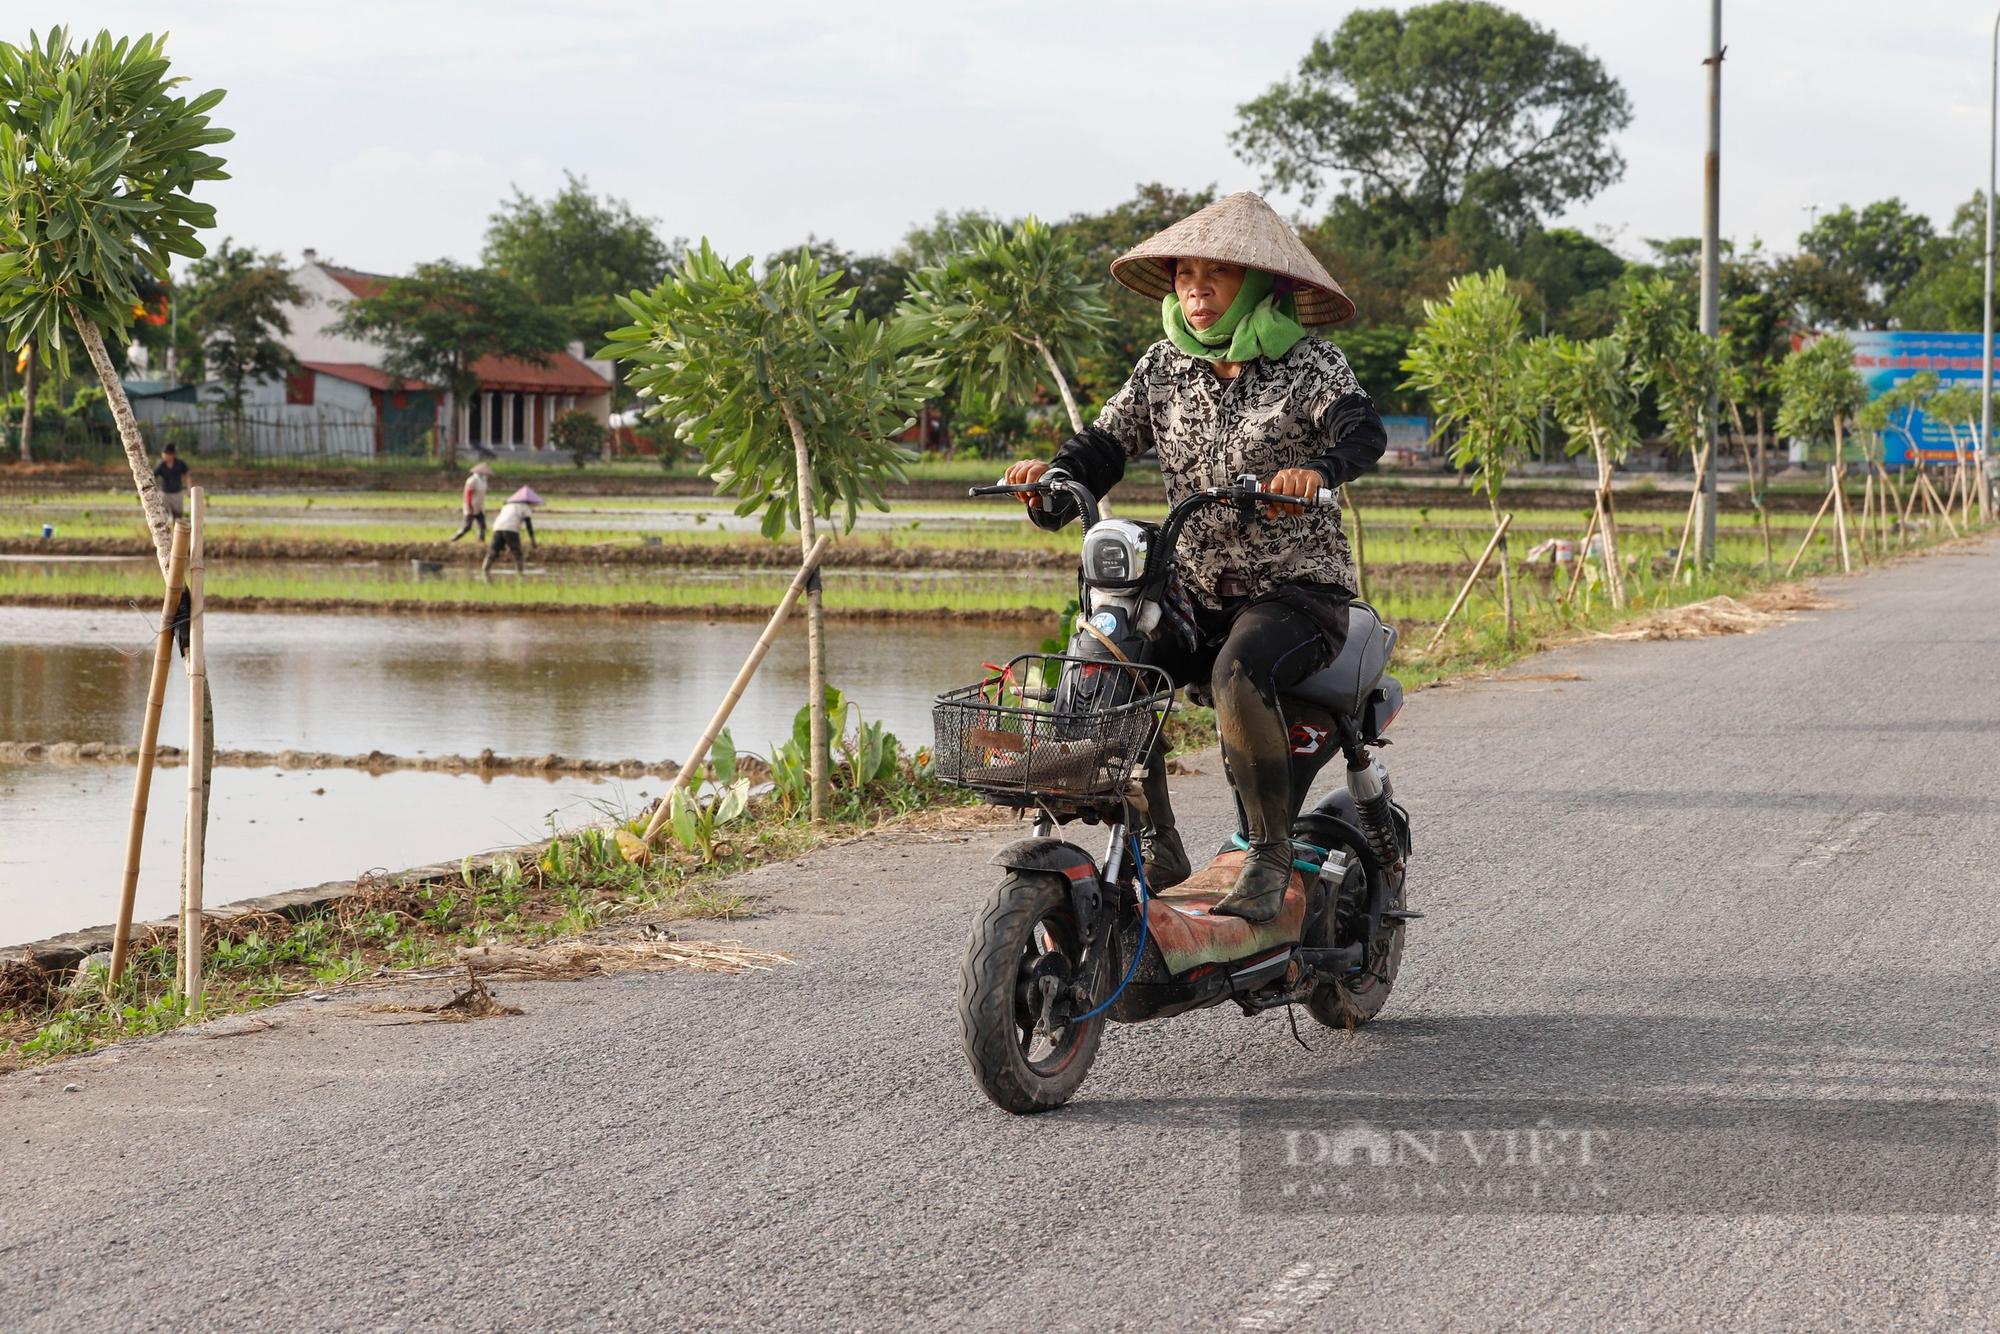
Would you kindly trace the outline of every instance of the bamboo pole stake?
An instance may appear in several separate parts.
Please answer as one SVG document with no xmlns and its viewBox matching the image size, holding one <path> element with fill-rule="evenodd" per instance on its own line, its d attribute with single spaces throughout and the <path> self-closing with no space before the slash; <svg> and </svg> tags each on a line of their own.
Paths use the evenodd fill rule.
<svg viewBox="0 0 2000 1334">
<path fill-rule="evenodd" d="M 1683 562 L 1686 558 L 1688 544 L 1693 534 L 1695 520 L 1702 496 L 1702 480 L 1700 469 L 1697 467 L 1696 486 L 1690 502 L 1688 514 L 1669 578 L 1670 585 L 1676 582 Z"/>
<path fill-rule="evenodd" d="M 1849 547 L 1847 511 L 1845 504 L 1843 479 L 1840 472 L 1840 464 L 1830 465 L 1829 471 L 1832 484 L 1832 494 L 1834 503 L 1833 518 L 1838 535 L 1842 569 L 1843 573 L 1851 573 L 1852 568 Z"/>
<path fill-rule="evenodd" d="M 205 855 L 205 824 L 202 757 L 208 740 L 204 735 L 204 693 L 206 685 L 204 638 L 204 545 L 205 489 L 191 486 L 188 495 L 188 587 L 190 610 L 189 646 L 186 665 L 190 702 L 188 755 L 187 824 L 184 836 L 185 858 L 180 933 L 182 986 L 190 1014 L 200 1014 L 203 997 L 203 875 Z"/>
<path fill-rule="evenodd" d="M 1426 655 L 1435 650 L 1446 630 L 1467 599 L 1489 560 L 1502 541 L 1514 516 L 1510 513 L 1502 516 L 1488 545 L 1465 582 L 1443 621 L 1425 650 Z"/>
<path fill-rule="evenodd" d="M 1602 511 L 1602 498 L 1600 493 L 1594 504 L 1591 517 L 1586 527 L 1583 538 L 1576 548 L 1575 565 L 1568 586 L 1558 601 L 1565 606 L 1574 594 L 1581 579 L 1590 540 L 1593 534 L 1597 531 Z"/>
<path fill-rule="evenodd" d="M 1858 534 L 1864 561 L 1868 558 L 1871 541 L 1870 529 L 1875 509 L 1874 478 L 1872 472 L 1864 476 L 1864 507 L 1859 517 Z"/>
<path fill-rule="evenodd" d="M 1834 494 L 1830 491 L 1812 522 L 1787 568 L 1785 577 L 1790 578 L 1831 505 L 1834 499 Z"/>
<path fill-rule="evenodd" d="M 1365 570 L 1365 542 L 1360 513 L 1350 498 L 1347 486 L 1343 484 L 1339 490 L 1339 498 L 1343 514 L 1352 519 L 1352 545 L 1357 587 L 1357 598 L 1367 601 L 1367 590 Z"/>
<path fill-rule="evenodd" d="M 173 644 L 173 625 L 182 596 L 188 550 L 188 529 L 176 523 L 172 533 L 164 599 L 144 718 L 129 821 L 124 873 L 109 978 L 112 988 L 119 982 L 126 961 L 140 867 L 145 824 L 158 739 L 158 732 Z"/>
<path fill-rule="evenodd" d="M 1926 475 L 1922 480 L 1926 493 L 1927 507 L 1932 508 L 1943 522 L 1953 539 L 1961 535 L 1948 509 L 1938 497 L 1935 488 Z"/>
<path fill-rule="evenodd" d="M 671 803 L 675 794 L 686 787 L 691 775 L 698 773 L 711 747 L 811 579 L 828 544 L 828 537 L 820 534 L 806 553 L 803 563 L 699 740 L 664 792 L 637 848 L 620 841 L 628 860 L 639 860 L 671 817 Z"/>
</svg>

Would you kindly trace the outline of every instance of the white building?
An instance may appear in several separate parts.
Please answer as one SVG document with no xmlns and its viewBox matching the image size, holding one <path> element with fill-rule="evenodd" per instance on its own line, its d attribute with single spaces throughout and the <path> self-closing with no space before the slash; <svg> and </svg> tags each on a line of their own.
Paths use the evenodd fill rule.
<svg viewBox="0 0 2000 1334">
<path fill-rule="evenodd" d="M 387 276 L 322 264 L 310 248 L 290 278 L 308 298 L 291 316 L 292 332 L 284 341 L 313 380 L 296 377 L 285 401 L 294 407 L 315 405 L 323 392 L 344 403 L 356 389 L 366 390 L 388 453 L 408 430 L 409 413 L 429 411 L 433 424 L 442 413 L 444 395 L 428 385 L 390 385 L 379 369 L 382 351 L 377 345 L 330 332 L 347 301 L 379 291 Z M 615 370 L 610 363 L 584 358 L 582 343 L 572 343 L 569 351 L 554 353 L 546 367 L 511 358 L 486 357 L 474 364 L 482 389 L 474 402 L 456 405 L 456 438 L 474 452 L 488 457 L 548 458 L 550 428 L 558 413 L 579 408 L 608 423 Z"/>
</svg>

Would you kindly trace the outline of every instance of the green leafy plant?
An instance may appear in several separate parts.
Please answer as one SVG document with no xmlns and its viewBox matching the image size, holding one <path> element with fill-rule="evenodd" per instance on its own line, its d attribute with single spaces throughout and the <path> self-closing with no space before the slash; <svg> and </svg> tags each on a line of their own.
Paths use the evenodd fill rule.
<svg viewBox="0 0 2000 1334">
<path fill-rule="evenodd" d="M 986 396 L 997 406 L 1031 403 L 1037 385 L 1046 378 L 1059 393 L 1074 433 L 1085 429 L 1070 381 L 1082 361 L 1101 350 L 1112 324 L 1100 283 L 1072 238 L 1031 216 L 1007 230 L 993 224 L 981 228 L 969 246 L 912 275 L 898 321 L 912 337 L 936 348 L 959 390 Z"/>
<path fill-rule="evenodd" d="M 1632 418 L 1637 404 L 1620 344 L 1609 337 L 1579 343 L 1557 335 L 1536 343 L 1530 359 L 1537 386 L 1555 421 L 1570 436 L 1570 453 L 1592 450 L 1598 469 L 1596 522 L 1603 539 L 1605 579 L 1614 610 L 1623 610 L 1626 598 L 1616 539 L 1616 524 L 1612 498 L 1612 473 L 1638 441 Z"/>
<path fill-rule="evenodd" d="M 1504 269 L 1454 279 L 1445 302 L 1424 302 L 1426 322 L 1418 331 L 1402 366 L 1411 376 L 1404 386 L 1424 393 L 1434 407 L 1439 428 L 1456 427 L 1453 462 L 1474 471 L 1474 493 L 1484 492 L 1497 529 L 1500 518 L 1499 498 L 1509 469 L 1525 450 L 1538 415 L 1534 378 L 1527 365 L 1519 297 L 1510 289 Z M 1511 644 L 1516 622 L 1508 546 L 1503 536 L 1499 550 L 1503 604 L 1508 640 Z"/>
<path fill-rule="evenodd" d="M 203 150 L 234 137 L 231 131 L 212 125 L 208 114 L 225 96 L 218 88 L 188 99 L 177 92 L 184 79 L 170 76 L 162 35 L 120 40 L 103 31 L 85 47 L 73 46 L 66 28 L 56 27 L 20 46 L 0 42 L 0 318 L 9 351 L 33 340 L 43 361 L 67 376 L 69 363 L 63 330 L 66 323 L 83 343 L 107 397 L 164 570 L 171 540 L 170 522 L 141 435 L 104 341 L 105 329 L 122 338 L 144 306 L 140 277 L 166 283 L 172 255 L 196 260 L 206 252 L 196 233 L 215 224 L 213 206 L 191 198 L 198 182 L 228 179 L 222 159 Z"/>
<path fill-rule="evenodd" d="M 551 425 L 550 438 L 554 448 L 570 451 L 576 466 L 581 468 L 601 457 L 610 438 L 610 430 L 584 409 L 572 409 L 557 415 Z"/>
<path fill-rule="evenodd" d="M 738 496 L 737 514 L 763 513 L 762 530 L 773 539 L 795 523 L 803 551 L 812 548 L 817 518 L 830 517 L 836 499 L 845 506 L 845 527 L 851 529 L 862 502 L 886 511 L 881 485 L 904 477 L 903 464 L 914 457 L 894 442 L 934 387 L 931 360 L 908 353 L 905 339 L 887 323 L 854 314 L 854 295 L 807 250 L 756 277 L 751 258 L 728 264 L 704 240 L 655 290 L 619 299 L 633 323 L 611 332 L 602 355 L 630 363 L 629 383 L 653 404 L 648 414 L 676 421 L 680 437 L 703 450 L 703 472 L 715 479 L 719 492 Z M 820 703 L 825 674 L 823 597 L 816 580 L 806 595 L 809 650 L 808 707 L 816 713 L 811 751 L 813 818 L 825 818 L 830 746 Z"/>
</svg>

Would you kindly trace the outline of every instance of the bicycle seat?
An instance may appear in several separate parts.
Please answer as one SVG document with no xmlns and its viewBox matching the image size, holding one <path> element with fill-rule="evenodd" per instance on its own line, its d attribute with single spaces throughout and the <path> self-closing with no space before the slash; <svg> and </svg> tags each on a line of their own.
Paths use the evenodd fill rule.
<svg viewBox="0 0 2000 1334">
<path fill-rule="evenodd" d="M 1384 623 L 1371 605 L 1357 600 L 1349 605 L 1347 634 L 1340 652 L 1333 663 L 1293 687 L 1286 694 L 1345 718 L 1356 717 L 1386 672 L 1397 636 L 1394 628 Z"/>
<path fill-rule="evenodd" d="M 1267 923 L 1255 924 L 1234 916 L 1212 916 L 1213 906 L 1229 894 L 1238 876 L 1246 853 L 1232 848 L 1221 853 L 1188 880 L 1149 899 L 1146 925 L 1170 973 L 1179 976 L 1205 964 L 1236 962 L 1300 940 L 1306 904 L 1304 877 L 1295 868 L 1279 915 Z"/>
</svg>

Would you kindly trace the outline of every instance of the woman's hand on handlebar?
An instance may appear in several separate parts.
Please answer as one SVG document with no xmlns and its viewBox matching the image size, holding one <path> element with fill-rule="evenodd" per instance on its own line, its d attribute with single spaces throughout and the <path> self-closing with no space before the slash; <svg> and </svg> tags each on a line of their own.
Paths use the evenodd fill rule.
<svg viewBox="0 0 2000 1334">
<path fill-rule="evenodd" d="M 1305 498 L 1315 497 L 1325 484 L 1325 480 L 1317 470 L 1304 468 L 1289 468 L 1278 471 L 1264 489 L 1268 491 Z M 1267 507 L 1273 515 L 1288 517 L 1304 514 L 1304 507 L 1284 504 L 1272 504 Z"/>
<path fill-rule="evenodd" d="M 1027 485 L 1040 481 L 1050 468 L 1049 462 L 1038 459 L 1022 459 L 1010 465 L 1002 479 L 1006 485 Z M 1040 508 L 1043 504 L 1043 497 L 1024 493 L 1018 497 L 1025 504 Z"/>
</svg>

